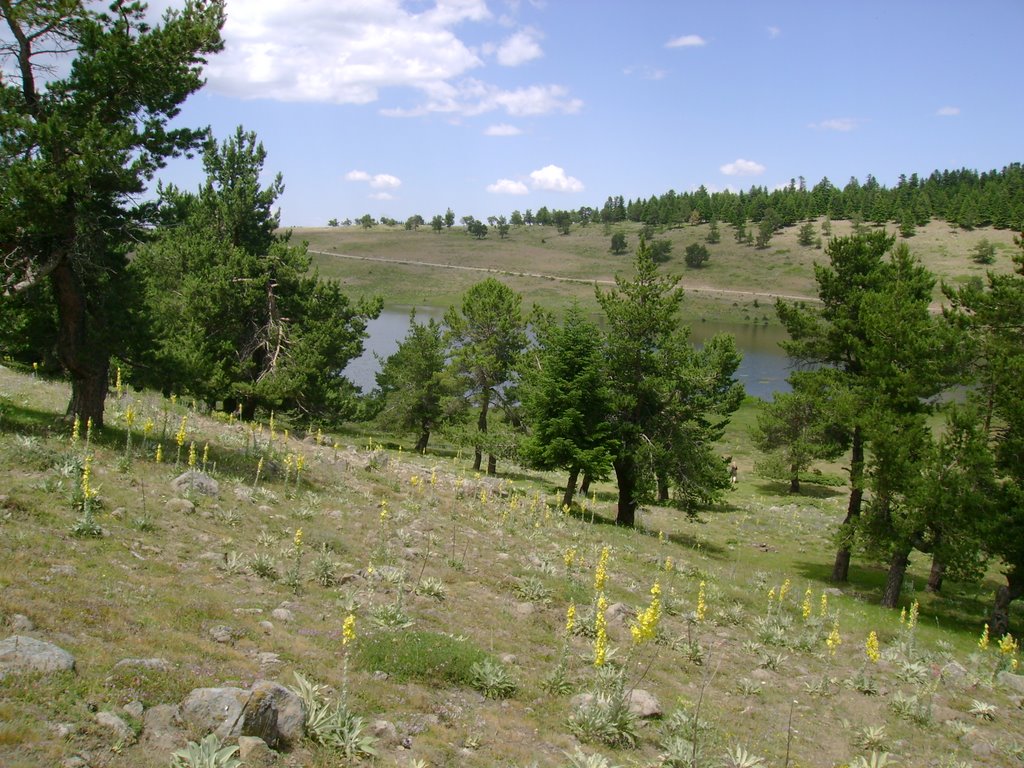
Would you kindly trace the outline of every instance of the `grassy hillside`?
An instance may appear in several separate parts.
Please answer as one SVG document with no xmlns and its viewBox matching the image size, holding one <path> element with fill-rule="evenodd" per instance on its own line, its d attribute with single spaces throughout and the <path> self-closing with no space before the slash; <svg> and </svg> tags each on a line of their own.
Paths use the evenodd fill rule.
<svg viewBox="0 0 1024 768">
<path fill-rule="evenodd" d="M 505 241 L 492 232 L 483 240 L 472 239 L 460 226 L 437 234 L 425 227 L 415 231 L 380 226 L 367 230 L 357 227 L 296 229 L 293 237 L 308 241 L 320 274 L 340 280 L 352 294 L 381 294 L 389 307 L 424 306 L 445 307 L 457 302 L 466 288 L 490 274 L 499 274 L 529 302 L 552 308 L 564 306 L 570 296 L 577 296 L 586 304 L 595 304 L 593 282 L 610 284 L 616 273 L 628 271 L 639 239 L 640 225 L 624 224 L 610 228 L 596 224 L 574 227 L 568 235 L 559 235 L 553 227 L 524 227 L 513 229 Z M 684 309 L 688 318 L 742 321 L 744 315 L 759 320 L 776 295 L 813 298 L 816 293 L 812 264 L 828 260 L 823 250 L 798 245 L 796 226 L 775 234 L 768 248 L 761 250 L 735 243 L 730 226 L 720 226 L 721 243 L 708 246 L 712 259 L 701 269 L 686 269 L 683 258 L 687 244 L 704 243 L 709 224 L 668 230 L 655 235 L 673 242 L 672 257 L 665 268 L 680 274 L 689 297 Z M 1014 233 L 991 229 L 963 231 L 936 220 L 905 241 L 916 256 L 941 279 L 956 284 L 989 270 L 1009 271 Z M 970 252 L 984 238 L 997 246 L 996 263 L 990 267 L 974 264 Z M 609 250 L 611 232 L 625 231 L 630 249 L 625 255 L 612 255 Z M 850 234 L 850 222 L 833 222 L 833 235 Z M 774 312 L 767 310 L 770 321 L 775 322 Z"/>
<path fill-rule="evenodd" d="M 156 748 L 144 723 L 157 705 L 177 704 L 195 687 L 248 684 L 262 677 L 293 685 L 295 672 L 326 686 L 368 721 L 388 720 L 396 733 L 376 743 L 379 766 L 566 766 L 577 747 L 622 766 L 690 765 L 696 740 L 697 765 L 718 766 L 739 747 L 775 766 L 838 766 L 884 751 L 908 766 L 1019 765 L 1024 754 L 1021 694 L 994 676 L 1012 657 L 976 645 L 995 580 L 978 585 L 948 584 L 940 596 L 908 591 L 902 606 L 920 602 L 916 625 L 876 606 L 884 572 L 857 555 L 851 585 L 830 586 L 831 541 L 845 505 L 844 488 L 810 484 L 800 497 L 754 477 L 745 427 L 753 420 L 753 405 L 742 408 L 720 449 L 740 461 L 740 482 L 725 502 L 693 522 L 666 508 L 648 508 L 635 531 L 614 527 L 614 488 L 602 483 L 583 507 L 567 514 L 555 508 L 557 478 L 508 468 L 501 478 L 474 477 L 466 459 L 446 450 L 423 457 L 349 436 L 309 436 L 224 421 L 144 392 L 109 402 L 107 430 L 75 441 L 58 417 L 68 394 L 65 386 L 0 368 L 0 640 L 17 632 L 53 642 L 75 655 L 77 671 L 48 675 L 9 674 L 0 686 L 0 765 L 166 766 L 168 750 Z M 644 689 L 659 699 L 663 717 L 615 724 L 576 715 L 575 694 L 616 687 L 611 670 L 620 672 L 623 690 Z M 609 659 L 594 667 L 594 574 L 604 548 L 608 553 L 605 593 L 609 604 Z M 81 513 L 72 503 L 87 456 L 102 536 L 74 535 Z M 196 458 L 220 484 L 215 496 L 171 489 L 194 442 Z M 656 640 L 635 646 L 628 624 L 650 604 L 652 584 L 660 584 L 661 613 Z M 279 766 L 343 765 L 337 753 L 306 740 L 276 760 Z M 115 737 L 95 719 L 101 712 L 121 713 L 133 733 Z M 120 659 L 156 657 L 170 662 L 165 670 L 114 667 Z M 928 562 L 916 558 L 907 583 L 922 589 Z M 876 631 L 881 658 L 869 660 L 865 641 Z M 343 644 L 343 623 L 355 616 L 354 641 Z M 576 630 L 565 633 L 567 609 L 574 604 Z M 175 433 L 186 424 L 179 466 Z M 489 659 L 483 680 L 470 669 Z M 427 241 L 432 234 L 394 235 Z"/>
</svg>

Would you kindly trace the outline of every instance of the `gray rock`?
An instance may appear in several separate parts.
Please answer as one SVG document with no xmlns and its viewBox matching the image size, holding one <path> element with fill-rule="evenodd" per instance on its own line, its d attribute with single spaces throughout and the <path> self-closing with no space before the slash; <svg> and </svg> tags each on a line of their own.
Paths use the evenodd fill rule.
<svg viewBox="0 0 1024 768">
<path fill-rule="evenodd" d="M 605 618 L 608 623 L 623 624 L 632 616 L 633 612 L 629 607 L 623 603 L 617 602 L 608 606 L 605 611 Z"/>
<path fill-rule="evenodd" d="M 997 674 L 996 678 L 998 683 L 1009 689 L 1018 693 L 1024 693 L 1024 675 L 1019 675 L 1006 671 L 1002 671 Z"/>
<path fill-rule="evenodd" d="M 638 717 L 645 718 L 660 717 L 662 714 L 662 709 L 660 703 L 656 697 L 648 691 L 639 688 L 631 690 L 627 695 L 628 707 L 631 712 Z"/>
<path fill-rule="evenodd" d="M 251 690 L 230 687 L 194 689 L 181 704 L 181 717 L 188 726 L 202 732 L 214 732 L 222 740 L 236 739 L 240 736 L 258 736 L 272 748 L 293 743 L 303 737 L 305 714 L 301 699 L 279 683 L 264 680 L 255 682 Z"/>
<path fill-rule="evenodd" d="M 263 634 L 269 634 L 273 631 L 274 627 L 273 623 L 267 620 L 263 620 L 258 623 L 259 628 L 265 633 Z"/>
<path fill-rule="evenodd" d="M 828 587 L 823 590 L 824 593 L 830 596 L 841 596 L 844 594 L 842 590 L 838 588 L 834 587 Z"/>
<path fill-rule="evenodd" d="M 60 764 L 60 768 L 89 768 L 89 763 L 82 755 L 73 755 L 62 760 Z"/>
<path fill-rule="evenodd" d="M 271 613 L 271 618 L 286 623 L 294 621 L 294 615 L 292 611 L 286 608 L 276 608 Z"/>
<path fill-rule="evenodd" d="M 115 738 L 119 740 L 127 740 L 133 737 L 132 729 L 126 724 L 122 718 L 112 712 L 102 711 L 94 714 L 94 720 L 98 725 L 112 733 Z"/>
<path fill-rule="evenodd" d="M 143 719 L 143 729 L 141 741 L 151 751 L 159 753 L 169 753 L 182 747 L 187 741 L 186 735 L 181 727 L 180 710 L 177 705 L 162 704 L 154 706 L 145 711 Z"/>
<path fill-rule="evenodd" d="M 9 617 L 8 623 L 10 628 L 17 633 L 25 633 L 34 631 L 36 627 L 33 621 L 23 614 L 14 614 Z"/>
<path fill-rule="evenodd" d="M 0 642 L 0 680 L 10 673 L 27 672 L 51 673 L 75 669 L 75 661 L 73 656 L 62 648 L 47 642 L 23 635 L 13 635 Z"/>
<path fill-rule="evenodd" d="M 216 642 L 224 644 L 231 643 L 234 638 L 234 631 L 231 627 L 224 625 L 218 625 L 210 628 L 209 633 L 210 637 Z"/>
<path fill-rule="evenodd" d="M 207 474 L 196 470 L 188 470 L 173 480 L 171 485 L 174 490 L 179 493 L 191 492 L 209 496 L 217 496 L 219 493 L 219 483 Z"/>
<path fill-rule="evenodd" d="M 137 720 L 141 720 L 144 715 L 144 706 L 139 700 L 135 700 L 123 706 L 122 709 L 127 715 Z"/>
<path fill-rule="evenodd" d="M 261 738 L 253 736 L 239 736 L 238 741 L 238 756 L 247 768 L 265 768 L 274 764 L 277 756 Z"/>
<path fill-rule="evenodd" d="M 162 672 L 168 672 L 172 671 L 173 667 L 172 663 L 165 659 L 155 657 L 153 658 L 128 658 L 120 660 L 114 665 L 114 669 L 131 668 L 140 668 Z"/>
<path fill-rule="evenodd" d="M 531 615 L 535 612 L 535 607 L 532 603 L 526 602 L 521 602 L 516 604 L 514 609 L 516 614 L 521 617 L 526 617 Z"/>
<path fill-rule="evenodd" d="M 195 504 L 187 499 L 175 498 L 171 498 L 165 504 L 165 509 L 169 512 L 183 514 L 193 514 L 195 511 Z"/>
<path fill-rule="evenodd" d="M 379 719 L 372 722 L 369 727 L 369 733 L 383 744 L 389 746 L 393 746 L 399 744 L 399 738 L 396 726 L 389 721 L 383 719 Z"/>
<path fill-rule="evenodd" d="M 962 665 L 955 661 L 951 661 L 941 668 L 941 674 L 942 678 L 957 681 L 961 681 L 967 678 L 969 672 Z"/>
<path fill-rule="evenodd" d="M 514 654 L 509 653 L 505 654 L 502 654 L 499 658 L 502 663 L 506 665 L 513 666 L 517 665 L 518 661 L 518 657 Z"/>
</svg>

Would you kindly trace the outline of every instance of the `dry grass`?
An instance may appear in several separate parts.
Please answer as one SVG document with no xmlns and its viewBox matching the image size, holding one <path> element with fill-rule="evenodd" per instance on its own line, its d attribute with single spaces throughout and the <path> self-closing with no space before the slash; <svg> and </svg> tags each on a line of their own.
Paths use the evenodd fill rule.
<svg viewBox="0 0 1024 768">
<path fill-rule="evenodd" d="M 101 539 L 74 538 L 68 480 L 59 475 L 60 457 L 78 452 L 58 418 L 68 389 L 0 369 L 0 489 L 0 619 L 23 613 L 36 623 L 36 636 L 56 642 L 77 656 L 77 674 L 51 677 L 9 677 L 0 688 L 0 765 L 52 765 L 84 751 L 94 766 L 165 766 L 169 757 L 135 745 L 116 746 L 92 724 L 93 710 L 179 702 L 192 687 L 249 682 L 263 675 L 290 684 L 294 672 L 341 689 L 342 619 L 354 609 L 358 631 L 348 684 L 354 710 L 370 719 L 386 718 L 411 740 L 412 750 L 382 744 L 379 766 L 406 766 L 413 757 L 433 766 L 564 766 L 576 743 L 568 730 L 569 696 L 547 693 L 541 684 L 562 657 L 564 614 L 571 598 L 585 616 L 592 600 L 593 569 L 602 545 L 612 547 L 607 599 L 641 610 L 656 579 L 666 599 L 662 644 L 631 651 L 629 628 L 612 622 L 608 632 L 628 681 L 657 694 L 668 716 L 678 707 L 690 711 L 704 690 L 701 717 L 711 728 L 700 737 L 712 766 L 735 744 L 783 765 L 790 702 L 796 701 L 791 766 L 845 765 L 858 753 L 856 729 L 884 724 L 891 751 L 906 765 L 940 765 L 952 755 L 980 766 L 1009 766 L 1024 737 L 1017 700 L 990 679 L 995 656 L 971 658 L 993 584 L 950 585 L 942 596 L 919 594 L 922 615 L 910 649 L 897 615 L 877 608 L 884 570 L 858 557 L 851 585 L 829 600 L 843 642 L 834 658 L 823 643 L 832 621 L 804 623 L 799 602 L 810 587 L 816 615 L 831 560 L 831 538 L 846 503 L 843 490 L 814 487 L 796 498 L 749 475 L 752 452 L 743 431 L 754 415 L 748 402 L 721 447 L 741 458 L 741 482 L 725 503 L 694 524 L 669 508 L 649 508 L 636 531 L 613 527 L 614 487 L 600 483 L 587 509 L 568 517 L 555 510 L 557 478 L 517 470 L 491 485 L 446 451 L 425 457 L 333 436 L 323 446 L 278 432 L 260 488 L 252 493 L 256 463 L 247 426 L 223 422 L 147 393 L 133 395 L 142 411 L 135 424 L 167 412 L 173 432 L 181 415 L 188 414 L 191 440 L 208 444 L 221 488 L 218 498 L 197 497 L 193 515 L 167 509 L 171 480 L 180 470 L 139 455 L 126 467 L 118 403 L 108 405 L 109 428 L 92 443 L 94 479 L 103 500 Z M 377 629 L 372 616 L 397 607 L 422 639 L 453 636 L 472 657 L 514 654 L 515 696 L 501 702 L 483 698 L 451 670 L 379 680 L 359 656 L 360 643 L 394 643 L 410 665 L 431 657 L 407 649 L 408 632 Z M 266 553 L 286 574 L 295 530 L 304 531 L 300 589 L 227 566 L 232 554 Z M 620 764 L 654 766 L 661 758 L 662 725 L 641 724 L 637 750 L 616 750 L 585 743 Z M 567 676 L 576 692 L 594 685 L 590 639 L 577 634 L 567 642 Z M 890 706 L 897 691 L 931 702 L 934 723 L 922 725 L 896 715 Z M 792 582 L 782 608 L 775 602 L 771 615 L 788 617 L 778 645 L 765 644 L 769 588 Z M 338 564 L 339 586 L 323 587 L 312 578 L 312 561 L 323 543 Z M 170 673 L 112 671 L 120 658 L 153 656 L 171 661 Z M 336 757 L 301 745 L 281 765 L 336 765 Z M 307 463 L 298 488 L 284 482 L 282 457 L 302 453 Z M 864 696 L 843 683 L 867 668 L 881 695 Z M 863 643 L 872 628 L 879 633 L 884 656 L 877 666 L 867 663 Z M 967 680 L 937 682 L 936 673 L 952 658 L 968 668 Z M 258 624 L 287 601 L 295 617 L 265 633 Z M 690 624 L 701 580 L 707 584 L 708 620 Z M 443 601 L 413 590 L 427 576 L 447 586 Z M 992 723 L 967 714 L 975 698 L 998 707 Z M 548 602 L 522 600 L 523 583 L 539 584 L 551 593 Z M 233 628 L 233 643 L 215 643 L 208 630 L 222 624 Z M 923 680 L 900 679 L 910 660 L 925 664 Z M 957 719 L 977 729 L 960 739 L 942 720 Z M 927 562 L 919 559 L 909 581 L 922 586 Z M 71 723 L 73 733 L 63 741 L 53 734 L 56 723 Z M 280 664 L 260 668 L 260 652 L 278 653 Z M 695 665 L 687 640 L 699 644 L 704 664 Z M 562 556 L 574 546 L 578 560 L 567 570 Z M 759 680 L 761 692 L 752 694 L 742 679 Z M 389 515 L 382 524 L 380 501 L 386 498 Z"/>
</svg>

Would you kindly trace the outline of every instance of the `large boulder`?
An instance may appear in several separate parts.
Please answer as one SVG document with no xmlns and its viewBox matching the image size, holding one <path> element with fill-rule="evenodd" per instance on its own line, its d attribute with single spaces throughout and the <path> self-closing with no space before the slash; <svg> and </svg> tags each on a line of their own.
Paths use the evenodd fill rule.
<svg viewBox="0 0 1024 768">
<path fill-rule="evenodd" d="M 171 484 L 173 489 L 178 493 L 197 493 L 209 496 L 217 496 L 219 493 L 219 483 L 207 474 L 196 470 L 188 470 L 173 480 Z"/>
<path fill-rule="evenodd" d="M 68 652 L 53 644 L 27 636 L 13 635 L 0 642 L 0 680 L 10 673 L 27 672 L 51 673 L 75 669 L 75 658 Z"/>
<path fill-rule="evenodd" d="M 305 713 L 301 699 L 282 685 L 271 681 L 258 681 L 248 690 L 231 687 L 194 689 L 181 704 L 181 717 L 186 724 L 200 732 L 213 732 L 222 740 L 234 740 L 241 736 L 256 736 L 273 748 L 290 745 L 300 739 L 304 733 Z"/>
</svg>

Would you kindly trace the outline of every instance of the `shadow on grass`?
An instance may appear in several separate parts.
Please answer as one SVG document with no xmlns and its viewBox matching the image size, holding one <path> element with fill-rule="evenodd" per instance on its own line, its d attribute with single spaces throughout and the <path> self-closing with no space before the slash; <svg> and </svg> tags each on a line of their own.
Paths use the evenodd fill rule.
<svg viewBox="0 0 1024 768">
<path fill-rule="evenodd" d="M 815 484 L 802 479 L 801 484 L 801 491 L 797 493 L 790 492 L 788 483 L 777 481 L 761 481 L 754 484 L 758 491 L 765 494 L 779 497 L 790 500 L 798 500 L 802 498 L 827 499 L 846 495 L 846 490 L 832 486 Z"/>
<path fill-rule="evenodd" d="M 0 433 L 32 435 L 43 437 L 51 437 L 64 430 L 70 435 L 70 426 L 60 417 L 55 415 L 53 411 L 28 408 L 14 403 L 9 400 L 0 400 Z"/>
</svg>

